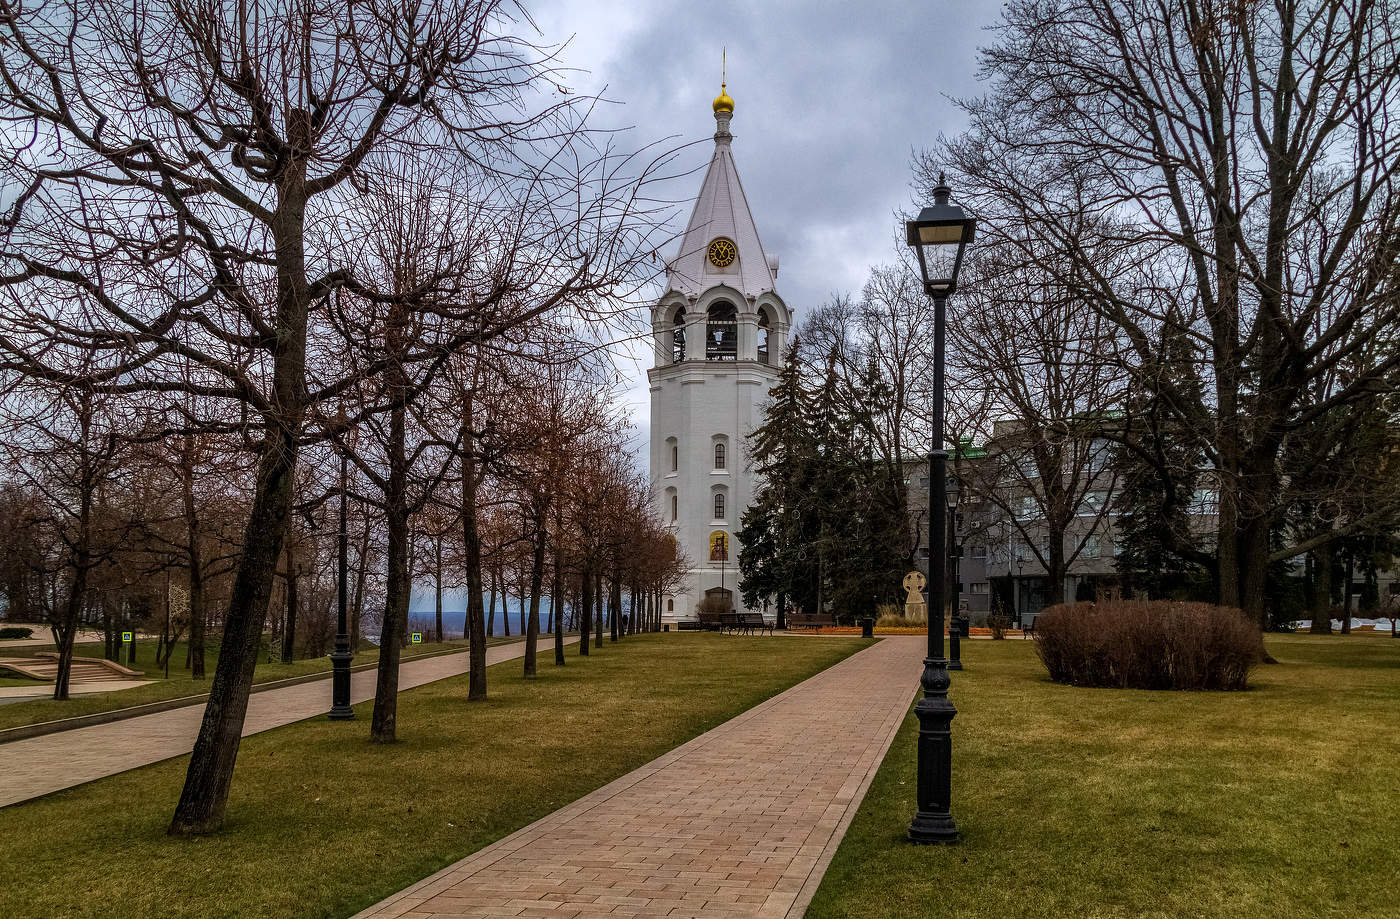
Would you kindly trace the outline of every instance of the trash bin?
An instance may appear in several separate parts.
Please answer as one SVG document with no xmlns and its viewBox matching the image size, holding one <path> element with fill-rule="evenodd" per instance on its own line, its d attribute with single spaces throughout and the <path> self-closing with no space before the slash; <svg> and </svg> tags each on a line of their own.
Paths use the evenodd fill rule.
<svg viewBox="0 0 1400 919">
<path fill-rule="evenodd" d="M 872 638 L 873 634 L 874 618 L 866 617 L 860 620 L 862 633 L 862 638 Z"/>
</svg>

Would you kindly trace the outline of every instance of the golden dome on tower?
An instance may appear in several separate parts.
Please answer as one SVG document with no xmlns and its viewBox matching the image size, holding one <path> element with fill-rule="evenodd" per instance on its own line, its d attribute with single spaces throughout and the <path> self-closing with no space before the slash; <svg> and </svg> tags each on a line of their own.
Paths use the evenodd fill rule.
<svg viewBox="0 0 1400 919">
<path fill-rule="evenodd" d="M 713 109 L 714 113 L 718 114 L 723 112 L 732 114 L 734 109 L 734 100 L 729 96 L 725 90 L 725 83 L 722 82 L 721 93 L 713 100 Z"/>
</svg>

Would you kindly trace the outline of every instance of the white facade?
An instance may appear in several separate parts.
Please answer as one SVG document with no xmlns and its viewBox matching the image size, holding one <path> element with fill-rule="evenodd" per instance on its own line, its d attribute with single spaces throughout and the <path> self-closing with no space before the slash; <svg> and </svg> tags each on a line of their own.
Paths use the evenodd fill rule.
<svg viewBox="0 0 1400 919">
<path fill-rule="evenodd" d="M 677 257 L 667 261 L 667 288 L 652 310 L 656 360 L 648 373 L 651 395 L 650 471 L 662 522 L 671 528 L 691 566 L 683 591 L 664 598 L 663 622 L 694 621 L 698 604 L 708 591 L 723 589 L 736 611 L 745 609 L 738 591 L 738 546 L 733 536 L 753 495 L 753 477 L 747 463 L 745 438 L 762 421 L 762 407 L 776 379 L 791 322 L 789 310 L 775 291 L 778 258 L 765 254 L 732 158 L 729 125 L 733 102 L 723 92 L 715 103 L 715 149 Z M 728 543 L 728 559 L 712 557 L 711 543 L 717 533 Z"/>
</svg>

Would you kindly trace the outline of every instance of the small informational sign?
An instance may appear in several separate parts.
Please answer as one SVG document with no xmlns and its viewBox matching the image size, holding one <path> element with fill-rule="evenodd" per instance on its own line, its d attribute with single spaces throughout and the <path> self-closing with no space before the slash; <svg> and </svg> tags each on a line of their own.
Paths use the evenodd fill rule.
<svg viewBox="0 0 1400 919">
<path fill-rule="evenodd" d="M 132 642 L 134 637 L 133 632 L 129 631 L 123 631 L 122 634 L 122 642 Z"/>
<path fill-rule="evenodd" d="M 422 644 L 422 632 L 414 632 L 411 636 L 411 642 L 414 644 Z"/>
</svg>

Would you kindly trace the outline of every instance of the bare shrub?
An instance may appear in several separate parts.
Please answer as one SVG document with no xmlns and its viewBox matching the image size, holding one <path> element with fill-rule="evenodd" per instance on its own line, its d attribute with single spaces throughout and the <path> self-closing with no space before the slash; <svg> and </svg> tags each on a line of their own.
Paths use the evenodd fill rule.
<svg viewBox="0 0 1400 919">
<path fill-rule="evenodd" d="M 730 604 L 718 596 L 705 596 L 698 603 L 696 608 L 697 613 L 706 614 L 725 614 L 732 611 Z"/>
<path fill-rule="evenodd" d="M 876 621 L 875 626 L 879 628 L 922 628 L 926 626 L 926 622 L 905 617 L 906 616 L 887 613 L 882 613 Z"/>
<path fill-rule="evenodd" d="M 1244 690 L 1250 672 L 1260 658 L 1261 636 L 1258 626 L 1237 609 L 1206 604 L 1159 601 L 1062 604 L 1047 609 L 1036 618 L 1036 650 L 1054 681 L 1075 685 L 1120 688 L 1192 690 Z"/>
<path fill-rule="evenodd" d="M 1005 631 L 1011 627 L 1011 620 L 1009 616 L 1001 613 L 988 614 L 986 621 L 987 626 L 991 631 L 993 640 L 1004 640 L 1005 636 Z"/>
</svg>

